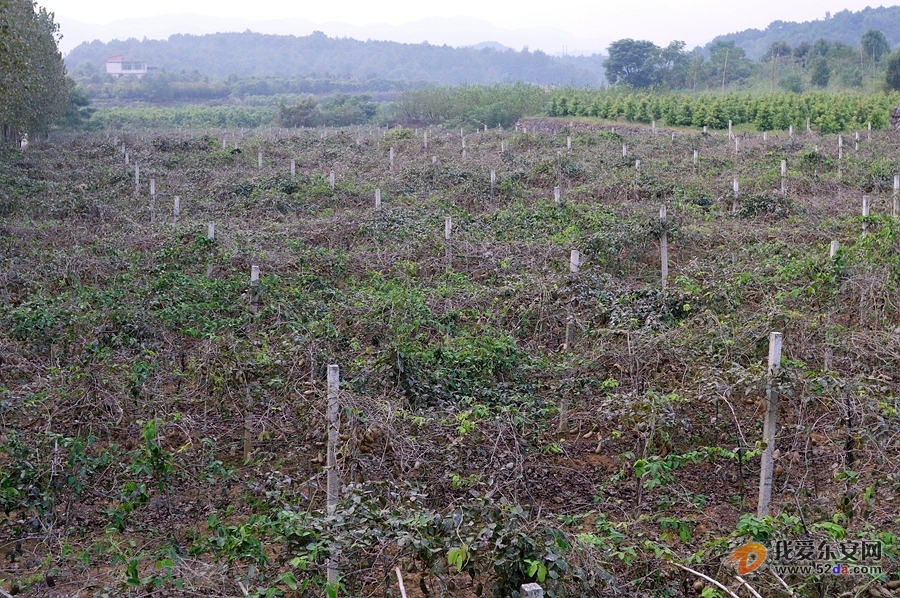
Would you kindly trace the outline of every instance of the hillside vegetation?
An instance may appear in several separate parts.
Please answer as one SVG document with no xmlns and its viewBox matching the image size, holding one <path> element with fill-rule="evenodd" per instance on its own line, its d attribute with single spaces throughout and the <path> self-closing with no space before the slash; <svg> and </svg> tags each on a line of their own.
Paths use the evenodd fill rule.
<svg viewBox="0 0 900 598">
<path fill-rule="evenodd" d="M 399 596 L 395 567 L 400 567 L 410 596 L 517 596 L 520 583 L 539 581 L 549 596 L 725 596 L 724 592 L 675 566 L 681 563 L 744 594 L 724 560 L 738 545 L 784 537 L 882 541 L 884 571 L 897 571 L 900 426 L 898 397 L 900 220 L 890 214 L 893 177 L 900 169 L 898 133 L 864 131 L 857 151 L 845 137 L 841 161 L 834 135 L 743 136 L 738 146 L 723 133 L 655 131 L 547 119 L 521 122 L 518 129 L 465 135 L 437 127 L 423 130 L 258 130 L 62 136 L 0 158 L 0 530 L 2 588 L 22 596 L 79 595 Z M 766 385 L 781 396 L 771 517 L 755 518 Z M 340 366 L 338 471 L 344 485 L 334 514 L 325 511 L 327 365 Z M 891 596 L 888 576 L 786 575 L 795 596 L 854 595 L 872 588 Z M 768 337 L 781 331 L 785 348 L 776 380 L 765 375 Z M 788 595 L 766 569 L 745 579 L 764 596 Z M 667 289 L 660 288 L 659 238 L 666 233 L 670 258 Z M 331 554 L 335 554 L 340 587 L 326 584 Z M 780 161 L 787 161 L 786 194 L 780 193 Z M 580 272 L 569 272 L 572 249 L 580 251 Z M 864 194 L 872 214 L 859 216 Z"/>
<path fill-rule="evenodd" d="M 552 57 L 540 51 L 499 51 L 489 48 L 477 49 L 421 44 L 405 44 L 397 42 L 330 38 L 319 31 L 307 36 L 264 35 L 248 31 L 241 33 L 221 33 L 206 35 L 174 35 L 165 40 L 117 40 L 107 43 L 96 41 L 79 45 L 66 56 L 67 68 L 93 83 L 100 83 L 105 76 L 105 65 L 108 57 L 121 54 L 130 60 L 143 61 L 165 73 L 196 72 L 203 76 L 221 79 L 231 76 L 241 77 L 314 78 L 325 76 L 330 79 L 405 81 L 409 84 L 426 83 L 447 85 L 522 81 L 539 84 L 599 85 L 603 79 L 600 67 L 601 57 Z"/>
<path fill-rule="evenodd" d="M 765 30 L 752 29 L 721 35 L 713 39 L 710 45 L 731 42 L 744 50 L 751 59 L 760 59 L 775 41 L 785 41 L 792 46 L 805 42 L 811 44 L 821 38 L 842 43 L 846 45 L 857 45 L 862 34 L 871 29 L 882 31 L 891 47 L 896 48 L 900 43 L 900 6 L 879 6 L 874 8 L 869 7 L 857 12 L 845 10 L 836 13 L 827 18 L 804 22 L 773 21 Z"/>
</svg>

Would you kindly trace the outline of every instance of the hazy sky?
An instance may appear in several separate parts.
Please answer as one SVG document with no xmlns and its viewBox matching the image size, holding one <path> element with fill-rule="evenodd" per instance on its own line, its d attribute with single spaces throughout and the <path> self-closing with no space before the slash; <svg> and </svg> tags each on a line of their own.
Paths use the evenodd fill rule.
<svg viewBox="0 0 900 598">
<path fill-rule="evenodd" d="M 279 0 L 39 0 L 39 4 L 60 16 L 90 23 L 103 24 L 120 19 L 186 13 L 259 20 L 299 17 L 318 23 L 337 21 L 358 25 L 385 23 L 397 25 L 428 17 L 468 16 L 486 20 L 506 28 L 548 26 L 562 29 L 580 37 L 609 41 L 629 37 L 652 40 L 659 45 L 675 39 L 686 41 L 689 47 L 704 44 L 716 35 L 753 27 L 764 28 L 773 20 L 800 21 L 824 18 L 826 11 L 834 13 L 846 9 L 856 11 L 872 4 L 871 0 L 596 0 L 501 0 L 454 0 L 449 2 L 417 1 L 331 0 L 325 1 Z"/>
</svg>

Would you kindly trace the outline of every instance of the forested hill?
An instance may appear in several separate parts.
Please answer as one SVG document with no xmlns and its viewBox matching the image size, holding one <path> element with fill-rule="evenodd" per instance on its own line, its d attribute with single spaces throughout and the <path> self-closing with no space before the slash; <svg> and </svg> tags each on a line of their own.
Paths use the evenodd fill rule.
<svg viewBox="0 0 900 598">
<path fill-rule="evenodd" d="M 748 58 L 758 59 L 765 54 L 774 41 L 787 41 L 792 47 L 803 41 L 811 43 L 820 38 L 857 46 L 862 35 L 870 29 L 881 30 L 892 48 L 900 45 L 900 6 L 874 8 L 868 7 L 858 12 L 842 11 L 823 19 L 799 23 L 795 22 L 774 21 L 765 30 L 751 29 L 716 37 L 711 43 L 733 41 L 738 46 L 744 49 Z"/>
<path fill-rule="evenodd" d="M 584 86 L 598 86 L 603 80 L 600 56 L 582 57 L 554 57 L 539 51 L 498 51 L 491 49 L 454 48 L 449 46 L 331 38 L 319 32 L 306 36 L 265 35 L 247 31 L 242 33 L 220 33 L 208 35 L 173 35 L 167 40 L 117 40 L 107 43 L 96 41 L 79 45 L 65 59 L 70 72 L 81 70 L 88 61 L 101 73 L 108 57 L 121 54 L 128 60 L 142 61 L 165 72 L 196 71 L 212 77 L 243 76 L 268 76 L 285 77 L 319 75 L 360 79 L 372 78 L 435 83 L 449 85 L 464 83 L 494 83 L 507 81 Z"/>
</svg>

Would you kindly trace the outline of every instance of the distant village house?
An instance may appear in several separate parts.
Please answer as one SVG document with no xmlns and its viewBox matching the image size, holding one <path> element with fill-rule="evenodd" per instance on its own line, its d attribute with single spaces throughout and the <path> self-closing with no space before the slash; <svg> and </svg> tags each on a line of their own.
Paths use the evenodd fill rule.
<svg viewBox="0 0 900 598">
<path fill-rule="evenodd" d="M 133 75 L 140 77 L 148 73 L 149 70 L 146 62 L 125 61 L 122 55 L 109 57 L 106 63 L 106 73 L 117 76 L 128 75 Z"/>
</svg>

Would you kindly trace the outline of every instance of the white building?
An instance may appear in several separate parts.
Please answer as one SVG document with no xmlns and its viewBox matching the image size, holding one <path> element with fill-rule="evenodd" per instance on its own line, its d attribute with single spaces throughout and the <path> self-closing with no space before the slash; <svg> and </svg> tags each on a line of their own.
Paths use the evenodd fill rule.
<svg viewBox="0 0 900 598">
<path fill-rule="evenodd" d="M 106 65 L 106 72 L 115 76 L 130 75 L 135 75 L 140 77 L 148 73 L 148 69 L 147 64 L 143 62 L 124 61 L 123 56 L 119 55 L 108 58 Z"/>
</svg>

